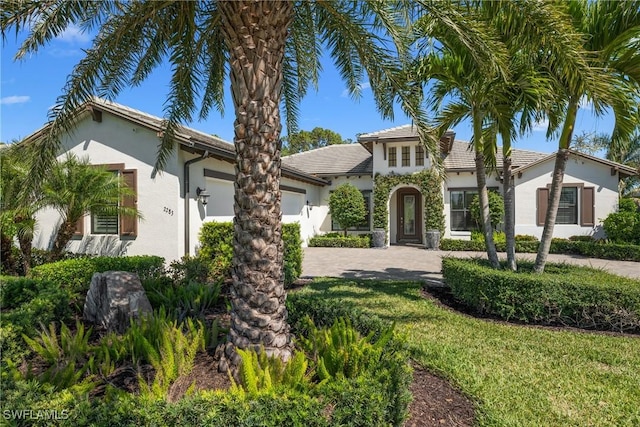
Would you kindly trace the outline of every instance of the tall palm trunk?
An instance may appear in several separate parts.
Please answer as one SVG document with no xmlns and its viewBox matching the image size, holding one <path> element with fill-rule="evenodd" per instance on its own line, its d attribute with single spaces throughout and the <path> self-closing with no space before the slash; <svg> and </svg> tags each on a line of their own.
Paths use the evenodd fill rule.
<svg viewBox="0 0 640 427">
<path fill-rule="evenodd" d="M 503 189 L 504 217 L 506 244 L 507 268 L 513 271 L 517 271 L 517 266 L 515 254 L 515 220 L 514 191 L 512 183 L 512 158 L 509 150 L 505 150 L 503 157 Z"/>
<path fill-rule="evenodd" d="M 281 220 L 281 194 L 279 186 L 281 161 L 279 139 L 281 128 L 279 105 L 282 86 L 282 69 L 287 31 L 292 19 L 292 3 L 287 1 L 224 1 L 219 3 L 225 40 L 229 52 L 231 87 L 236 117 L 234 124 L 235 132 L 236 162 L 235 171 L 234 232 L 231 301 L 232 308 L 229 338 L 219 369 L 235 371 L 240 361 L 235 349 L 258 348 L 263 345 L 267 354 L 287 360 L 291 356 L 292 346 L 285 304 L 286 295 L 283 278 L 283 246 Z"/>
<path fill-rule="evenodd" d="M 477 114 L 473 114 L 474 137 L 475 157 L 476 172 L 480 212 L 482 226 L 488 258 L 493 268 L 499 268 L 500 266 L 496 248 L 493 237 L 493 228 L 491 222 L 488 193 L 486 179 L 485 157 L 482 151 L 482 118 Z"/>
<path fill-rule="evenodd" d="M 60 226 L 53 244 L 52 249 L 49 255 L 49 261 L 56 261 L 61 258 L 63 253 L 66 246 L 73 236 L 75 229 L 75 225 L 77 221 L 73 221 L 65 220 Z"/>
<path fill-rule="evenodd" d="M 19 235 L 18 240 L 22 256 L 23 271 L 25 276 L 29 274 L 31 268 L 32 250 L 32 236 L 25 233 L 23 235 Z"/>
<path fill-rule="evenodd" d="M 565 121 L 562 133 L 560 137 L 559 146 L 556 156 L 550 192 L 550 198 L 541 240 L 534 267 L 534 272 L 539 273 L 543 273 L 549 252 L 561 196 L 564 174 L 569 154 L 569 148 L 578 109 L 578 97 L 572 97 L 569 104 Z"/>
<path fill-rule="evenodd" d="M 15 272 L 15 262 L 12 249 L 13 245 L 13 240 L 10 236 L 0 232 L 0 259 L 2 264 L 2 268 L 3 274 L 10 274 Z"/>
</svg>

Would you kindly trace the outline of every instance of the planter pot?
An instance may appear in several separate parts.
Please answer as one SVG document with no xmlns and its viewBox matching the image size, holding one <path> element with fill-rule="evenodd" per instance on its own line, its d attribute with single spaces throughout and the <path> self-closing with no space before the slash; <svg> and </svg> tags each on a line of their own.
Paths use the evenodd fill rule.
<svg viewBox="0 0 640 427">
<path fill-rule="evenodd" d="M 383 229 L 375 228 L 372 234 L 372 247 L 377 248 L 383 248 L 385 247 L 386 239 L 386 231 Z"/>
<path fill-rule="evenodd" d="M 437 250 L 439 249 L 440 241 L 440 232 L 439 230 L 435 230 L 431 229 L 433 230 L 427 230 L 426 235 L 426 249 L 431 250 Z"/>
</svg>

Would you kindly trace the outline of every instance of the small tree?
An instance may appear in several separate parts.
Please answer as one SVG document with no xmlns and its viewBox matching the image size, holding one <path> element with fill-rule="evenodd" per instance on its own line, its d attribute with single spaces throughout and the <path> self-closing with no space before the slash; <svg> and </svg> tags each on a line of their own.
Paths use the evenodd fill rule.
<svg viewBox="0 0 640 427">
<path fill-rule="evenodd" d="M 360 191 L 350 183 L 346 183 L 339 186 L 330 194 L 329 203 L 330 213 L 333 219 L 339 224 L 340 228 L 344 230 L 344 235 L 347 236 L 347 229 L 357 225 L 365 220 L 366 212 L 364 197 Z"/>
<path fill-rule="evenodd" d="M 502 196 L 498 193 L 494 191 L 488 191 L 489 199 L 489 206 L 491 223 L 494 230 L 495 230 L 497 226 L 503 222 L 504 214 L 504 202 Z M 479 200 L 478 195 L 474 196 L 470 205 L 470 212 L 472 219 L 478 224 L 482 223 L 481 222 Z"/>
</svg>

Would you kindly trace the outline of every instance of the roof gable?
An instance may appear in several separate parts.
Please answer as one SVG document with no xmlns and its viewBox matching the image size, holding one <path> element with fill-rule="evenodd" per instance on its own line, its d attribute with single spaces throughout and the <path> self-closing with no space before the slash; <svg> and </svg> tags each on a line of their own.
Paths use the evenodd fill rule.
<svg viewBox="0 0 640 427">
<path fill-rule="evenodd" d="M 373 157 L 361 144 L 338 144 L 336 145 L 331 145 L 287 156 L 282 158 L 283 164 L 300 169 L 318 176 L 353 175 L 371 175 L 373 170 Z"/>
</svg>

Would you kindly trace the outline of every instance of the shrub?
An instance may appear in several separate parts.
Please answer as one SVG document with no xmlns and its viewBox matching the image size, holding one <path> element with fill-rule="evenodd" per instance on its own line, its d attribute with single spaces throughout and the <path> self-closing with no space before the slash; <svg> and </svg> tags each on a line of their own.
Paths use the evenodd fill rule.
<svg viewBox="0 0 640 427">
<path fill-rule="evenodd" d="M 488 191 L 490 216 L 492 227 L 495 229 L 499 224 L 503 222 L 504 214 L 504 201 L 501 195 L 495 191 Z M 477 194 L 473 197 L 469 208 L 471 217 L 477 224 L 481 226 L 481 218 L 479 196 Z"/>
<path fill-rule="evenodd" d="M 532 273 L 533 263 L 520 261 L 518 273 L 492 269 L 487 262 L 479 259 L 472 260 L 444 257 L 443 262 L 443 276 L 450 286 L 455 297 L 479 312 L 531 323 L 573 325 L 578 327 L 619 331 L 640 332 L 640 281 L 621 277 L 590 268 L 558 264 L 548 264 L 543 275 Z"/>
<path fill-rule="evenodd" d="M 344 231 L 344 236 L 347 236 L 347 229 L 361 224 L 365 219 L 367 212 L 365 206 L 365 202 L 364 197 L 360 191 L 353 185 L 349 183 L 343 183 L 336 188 L 330 195 L 329 200 L 329 209 L 332 220 L 336 222 Z"/>
<path fill-rule="evenodd" d="M 225 277 L 230 277 L 230 271 L 233 254 L 233 224 L 230 222 L 207 222 L 202 225 L 199 238 L 201 246 L 199 256 L 205 259 L 213 259 L 214 264 L 218 264 L 214 268 L 223 273 Z M 300 228 L 299 224 L 282 224 L 283 233 L 284 253 L 284 273 L 285 285 L 289 285 L 300 277 L 302 270 L 302 242 L 300 236 Z"/>
<path fill-rule="evenodd" d="M 506 234 L 503 232 L 494 231 L 493 234 L 494 243 L 497 245 L 500 244 L 505 244 L 506 246 Z M 484 238 L 484 234 L 480 231 L 472 231 L 471 236 L 471 240 L 474 241 L 478 241 L 483 243 L 483 245 L 485 240 Z"/>
<path fill-rule="evenodd" d="M 570 236 L 568 240 L 572 241 L 573 242 L 581 241 L 582 242 L 595 242 L 595 239 L 592 237 L 594 236 L 586 235 L 573 235 L 575 236 Z"/>
<path fill-rule="evenodd" d="M 353 235 L 349 236 L 337 236 L 333 237 L 329 236 L 315 236 L 309 240 L 309 247 L 334 247 L 357 248 L 369 248 L 371 245 L 371 239 L 369 235 Z"/>
<path fill-rule="evenodd" d="M 515 235 L 515 237 L 514 238 L 516 242 L 520 241 L 523 242 L 527 241 L 534 242 L 538 242 L 539 240 L 538 238 L 532 235 Z"/>
<path fill-rule="evenodd" d="M 616 243 L 621 243 L 640 244 L 640 212 L 619 211 L 608 215 L 603 222 L 603 227 L 606 234 L 609 239 Z"/>
<path fill-rule="evenodd" d="M 136 273 L 142 280 L 160 276 L 164 271 L 164 259 L 156 256 L 134 256 L 130 257 L 103 257 L 71 259 L 42 265 L 31 270 L 31 277 L 41 279 L 49 283 L 54 287 L 66 290 L 74 303 L 80 303 L 88 291 L 93 274 L 97 272 L 114 271 L 126 271 Z"/>
</svg>

